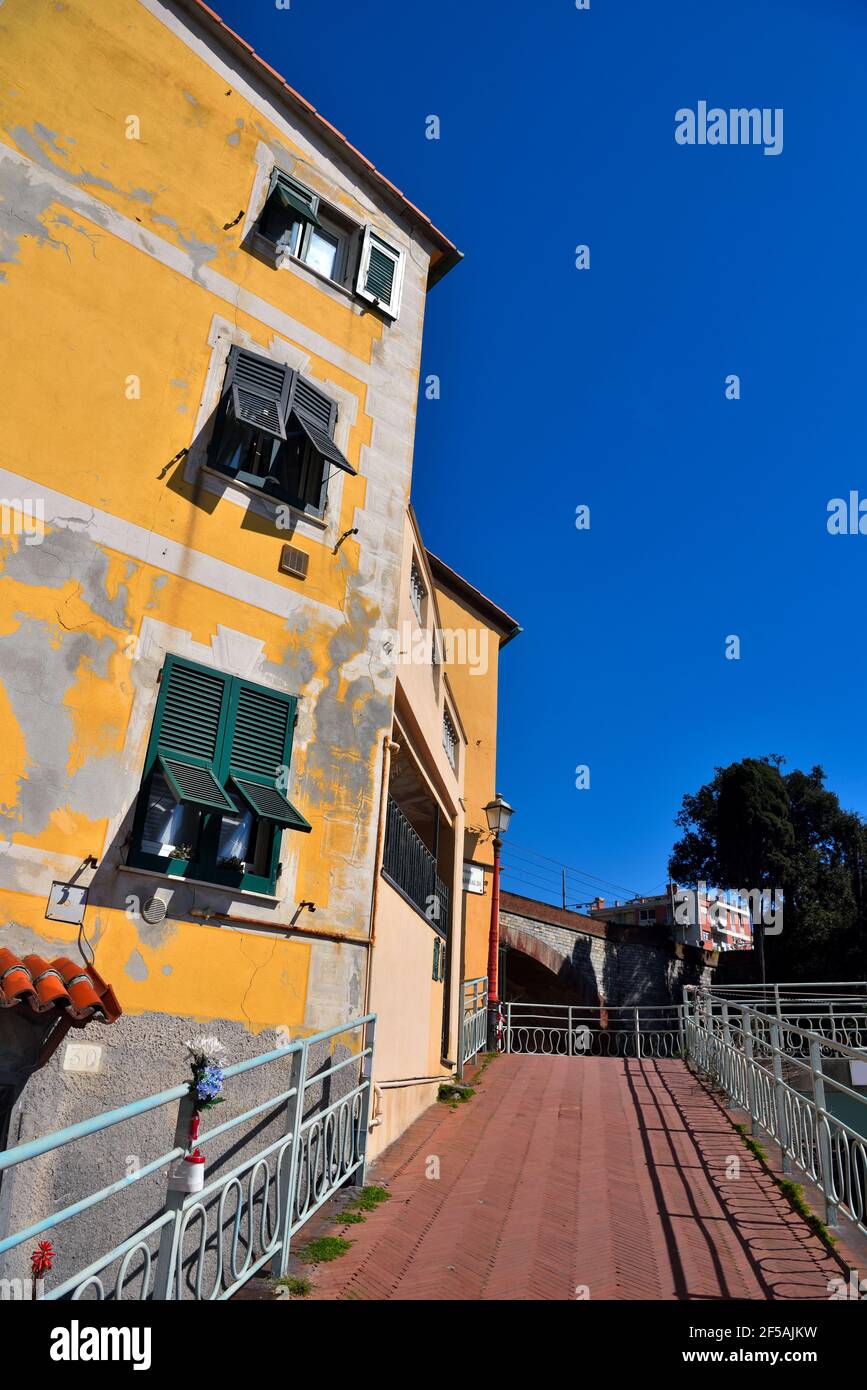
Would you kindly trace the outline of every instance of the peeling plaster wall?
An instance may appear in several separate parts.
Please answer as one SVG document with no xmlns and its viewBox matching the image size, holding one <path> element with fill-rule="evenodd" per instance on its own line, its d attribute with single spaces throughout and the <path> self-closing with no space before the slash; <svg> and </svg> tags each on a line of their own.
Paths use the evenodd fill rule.
<svg viewBox="0 0 867 1390">
<path fill-rule="evenodd" d="M 361 1012 L 366 948 L 285 935 L 297 902 L 318 904 L 305 926 L 367 937 L 379 794 L 381 742 L 391 726 L 395 672 L 376 658 L 379 630 L 396 624 L 404 513 L 409 493 L 427 270 L 431 247 L 306 125 L 279 109 L 260 81 L 159 0 L 6 1 L 0 8 L 0 307 L 9 330 L 0 341 L 6 412 L 0 466 L 0 497 L 41 517 L 34 533 L 7 523 L 0 544 L 0 936 L 16 952 L 74 953 L 78 930 L 43 917 L 51 881 L 70 877 L 88 854 L 98 856 L 85 925 L 101 973 L 114 984 L 126 1017 L 96 1038 L 106 1046 L 106 1068 L 85 1084 L 60 1072 L 60 1056 L 25 1089 L 12 1132 L 57 1127 L 127 1096 L 156 1090 L 185 1072 L 179 1038 L 205 1023 L 241 1056 L 261 1052 L 275 1026 L 307 1035 Z M 310 836 L 285 834 L 278 902 L 122 868 L 165 653 L 175 652 L 301 696 L 289 795 L 313 826 Z M 341 444 L 359 474 L 331 484 L 326 522 L 300 518 L 283 530 L 269 506 L 203 474 L 200 466 L 219 379 L 216 353 L 237 340 L 300 365 L 339 401 Z M 300 267 L 275 271 L 241 245 L 268 158 L 276 158 L 360 224 L 371 222 L 407 253 L 400 318 L 394 323 Z M 310 555 L 306 582 L 279 573 L 280 552 L 288 540 Z M 146 925 L 138 909 L 152 895 L 164 899 L 168 916 L 158 928 Z M 234 928 L 190 915 L 210 911 L 254 920 Z M 353 526 L 359 530 L 332 553 L 336 540 Z M 63 1186 L 46 1174 L 42 1194 Z M 134 115 L 141 138 L 126 138 Z"/>
</svg>

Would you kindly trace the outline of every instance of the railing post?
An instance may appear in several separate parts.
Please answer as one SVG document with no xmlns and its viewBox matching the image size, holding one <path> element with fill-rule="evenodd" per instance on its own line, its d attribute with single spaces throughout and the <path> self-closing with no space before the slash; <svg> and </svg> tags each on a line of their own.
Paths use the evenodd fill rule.
<svg viewBox="0 0 867 1390">
<path fill-rule="evenodd" d="M 773 985 L 775 1004 L 775 1009 L 778 1021 L 782 1022 L 780 991 L 778 983 Z"/>
<path fill-rule="evenodd" d="M 728 1005 L 727 1001 L 723 1001 L 721 1007 L 721 1024 L 722 1038 L 721 1065 L 720 1070 L 722 1083 L 729 1096 L 733 1096 L 733 1091 L 730 1083 L 733 1070 L 733 1065 L 729 1019 Z"/>
<path fill-rule="evenodd" d="M 511 1037 L 512 1033 L 511 1014 L 511 1002 L 506 1003 L 506 1022 L 505 1029 L 506 1039 L 505 1037 L 506 1044 L 504 1049 L 507 1054 L 511 1052 Z"/>
<path fill-rule="evenodd" d="M 677 1022 L 679 1051 L 683 1060 L 685 1060 L 687 1054 L 685 1017 L 686 1013 L 686 1005 L 682 1003 L 676 1006 L 677 1012 Z"/>
<path fill-rule="evenodd" d="M 774 1020 L 771 1024 L 771 1042 L 773 1062 L 775 1109 L 777 1124 L 777 1140 L 781 1150 L 782 1173 L 789 1173 L 791 1167 L 788 1153 L 788 1128 L 785 1107 L 785 1091 L 783 1079 L 780 1023 Z"/>
<path fill-rule="evenodd" d="M 758 1131 L 755 1080 L 753 1060 L 754 1056 L 752 1026 L 747 1007 L 742 1006 L 741 1016 L 747 1072 L 747 1085 L 750 1119 L 751 1136 L 755 1137 Z"/>
<path fill-rule="evenodd" d="M 568 1038 L 567 1055 L 571 1057 L 573 1053 L 572 1015 L 572 1005 L 567 1006 L 567 1022 Z"/>
<path fill-rule="evenodd" d="M 825 1200 L 826 1226 L 837 1227 L 837 1203 L 834 1199 L 834 1184 L 833 1167 L 830 1142 L 826 1121 L 826 1100 L 823 1069 L 819 1039 L 810 1039 L 810 1061 L 818 1140 L 820 1181 Z"/>
<path fill-rule="evenodd" d="M 635 1054 L 637 1059 L 641 1059 L 641 1044 L 640 1025 L 639 1010 L 637 1006 L 633 1010 L 634 1024 Z"/>
<path fill-rule="evenodd" d="M 271 1263 L 271 1274 L 276 1277 L 282 1277 L 286 1272 L 291 1235 L 292 1217 L 297 1181 L 298 1166 L 300 1158 L 300 1130 L 303 1117 L 304 1099 L 307 1075 L 308 1044 L 304 1041 L 300 1048 L 290 1056 L 290 1086 L 294 1088 L 294 1094 L 289 1097 L 286 1103 L 285 1134 L 292 1136 L 291 1148 L 285 1152 L 278 1190 L 278 1210 L 281 1220 L 281 1230 L 280 1245 Z"/>
<path fill-rule="evenodd" d="M 167 1175 L 167 1186 L 163 1211 L 173 1213 L 173 1219 L 161 1228 L 152 1295 L 154 1301 L 167 1301 L 181 1298 L 179 1256 L 179 1243 L 180 1221 L 186 1194 L 179 1190 L 172 1190 L 172 1171 L 175 1164 L 170 1164 Z M 190 1124 L 194 1111 L 193 1097 L 187 1093 L 179 1102 L 173 1147 L 185 1149 L 189 1147 Z M 178 1265 L 176 1278 L 175 1273 L 176 1263 Z"/>
<path fill-rule="evenodd" d="M 368 1132 L 372 1086 L 372 1078 L 374 1055 L 376 1015 L 365 1024 L 363 1039 L 363 1047 L 367 1053 L 362 1062 L 362 1079 L 367 1083 L 361 1097 L 361 1113 L 358 1126 L 358 1142 L 361 1152 L 361 1163 L 353 1177 L 353 1185 L 363 1188 L 366 1175 Z"/>
</svg>

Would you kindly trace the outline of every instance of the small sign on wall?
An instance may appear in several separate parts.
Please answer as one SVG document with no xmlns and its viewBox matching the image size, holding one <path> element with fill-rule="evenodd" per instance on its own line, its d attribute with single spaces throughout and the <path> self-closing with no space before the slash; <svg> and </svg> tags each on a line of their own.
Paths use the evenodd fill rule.
<svg viewBox="0 0 867 1390">
<path fill-rule="evenodd" d="M 82 1043 L 69 1043 L 66 1047 L 63 1060 L 63 1070 L 68 1072 L 89 1073 L 97 1073 L 101 1070 L 102 1052 L 102 1046 L 97 1044 L 86 1042 Z"/>
<path fill-rule="evenodd" d="M 47 919 L 61 921 L 77 925 L 82 925 L 88 898 L 88 887 L 56 881 L 52 884 L 45 915 Z"/>
<path fill-rule="evenodd" d="M 465 892 L 483 895 L 485 890 L 485 873 L 484 866 L 470 862 L 465 862 L 463 868 L 463 887 Z"/>
</svg>

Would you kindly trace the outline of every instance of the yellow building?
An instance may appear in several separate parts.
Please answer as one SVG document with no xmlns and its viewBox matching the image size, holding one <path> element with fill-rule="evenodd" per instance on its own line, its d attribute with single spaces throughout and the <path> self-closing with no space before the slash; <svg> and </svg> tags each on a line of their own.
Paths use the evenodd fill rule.
<svg viewBox="0 0 867 1390">
<path fill-rule="evenodd" d="M 479 1034 L 464 1026 L 465 1016 L 481 1003 L 483 986 L 466 984 L 486 976 L 490 915 L 492 854 L 484 807 L 495 795 L 499 652 L 521 629 L 511 617 L 425 548 L 412 507 L 406 517 L 398 627 L 382 633 L 383 652 L 397 670 L 393 737 L 388 752 L 388 792 L 375 916 L 371 1004 L 378 1014 L 371 1152 L 378 1153 L 436 1098 L 438 1085 L 455 1077 L 468 1057 L 467 1038 Z"/>
<path fill-rule="evenodd" d="M 441 660 L 440 639 L 442 624 L 431 568 L 411 507 L 405 521 L 402 574 L 397 627 L 383 632 L 383 654 L 397 671 L 393 732 L 389 748 L 386 810 L 382 838 L 381 871 L 376 887 L 375 940 L 372 953 L 371 1006 L 378 1016 L 373 1078 L 375 1084 L 370 1153 L 381 1151 L 436 1097 L 438 1084 L 454 1075 L 461 1032 L 462 860 L 464 837 L 464 782 L 468 748 L 460 711 Z"/>
<path fill-rule="evenodd" d="M 370 660 L 379 630 L 397 626 L 426 292 L 460 257 L 450 241 L 309 105 L 196 0 L 7 0 L 0 8 L 0 298 L 6 330 L 0 343 L 5 405 L 0 492 L 0 948 L 49 959 L 76 954 L 81 930 L 125 1012 L 99 1039 L 103 1055 L 91 1075 L 62 1074 L 58 1060 L 33 1076 L 18 1103 L 16 1133 L 23 1138 L 176 1081 L 191 1027 L 204 1020 L 237 1058 L 361 1014 L 365 1006 L 378 832 L 385 811 L 384 765 L 393 736 L 395 667 Z M 15 1091 L 38 1059 L 41 1033 L 0 1034 L 0 1084 Z M 82 925 L 46 916 L 53 883 L 88 890 Z M 456 818 L 457 787 L 439 792 Z"/>
<path fill-rule="evenodd" d="M 427 552 L 442 626 L 443 669 L 460 710 L 467 741 L 464 787 L 465 815 L 464 874 L 463 980 L 487 978 L 491 905 L 492 845 L 484 808 L 496 795 L 496 768 L 499 660 L 501 651 L 521 630 L 518 622 L 439 558 Z"/>
</svg>

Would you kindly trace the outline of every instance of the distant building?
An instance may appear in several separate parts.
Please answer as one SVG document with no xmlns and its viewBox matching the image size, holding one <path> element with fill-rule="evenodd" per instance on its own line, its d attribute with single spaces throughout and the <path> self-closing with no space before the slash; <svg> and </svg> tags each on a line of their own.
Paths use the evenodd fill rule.
<svg viewBox="0 0 867 1390">
<path fill-rule="evenodd" d="M 749 907 L 743 904 L 734 891 L 708 889 L 702 883 L 697 890 L 681 888 L 672 883 L 664 894 L 639 897 L 607 906 L 603 898 L 597 897 L 590 906 L 590 916 L 613 924 L 668 928 L 676 942 L 699 947 L 707 951 L 751 950 L 753 946 L 752 920 Z"/>
</svg>

